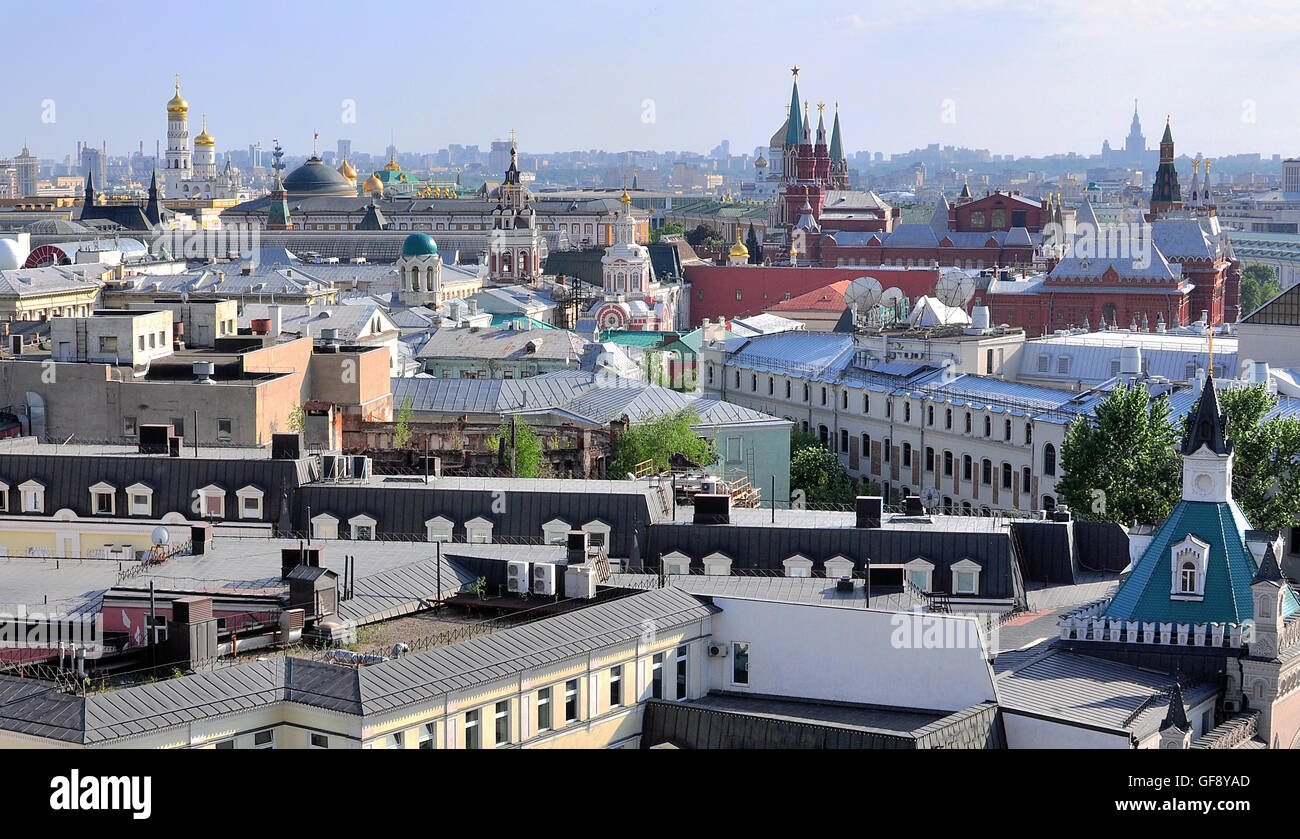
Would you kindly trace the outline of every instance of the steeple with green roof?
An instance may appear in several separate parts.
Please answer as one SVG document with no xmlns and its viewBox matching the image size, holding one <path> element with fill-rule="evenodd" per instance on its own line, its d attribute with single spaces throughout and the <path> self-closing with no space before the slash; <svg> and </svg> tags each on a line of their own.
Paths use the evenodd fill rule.
<svg viewBox="0 0 1300 839">
<path fill-rule="evenodd" d="M 1110 602 L 1101 609 L 1101 617 L 1108 621 L 1198 625 L 1221 624 L 1243 628 L 1255 619 L 1251 585 L 1261 575 L 1274 576 L 1266 561 L 1257 561 L 1246 539 L 1251 526 L 1232 496 L 1232 463 L 1235 449 L 1227 435 L 1227 422 L 1220 410 L 1212 375 L 1206 377 L 1198 409 L 1183 442 L 1183 497 L 1163 523 Z M 1300 602 L 1288 586 L 1282 586 L 1281 614 L 1284 619 L 1300 612 Z"/>
<path fill-rule="evenodd" d="M 792 90 L 789 120 L 785 140 L 785 146 L 797 146 L 802 142 L 803 128 L 800 116 L 800 99 L 797 84 L 798 67 L 793 67 L 792 72 L 794 79 Z"/>
</svg>

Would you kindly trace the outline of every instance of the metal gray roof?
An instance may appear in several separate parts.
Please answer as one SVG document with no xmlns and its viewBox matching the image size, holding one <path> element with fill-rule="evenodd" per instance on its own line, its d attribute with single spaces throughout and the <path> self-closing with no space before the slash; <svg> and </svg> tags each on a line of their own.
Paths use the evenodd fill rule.
<svg viewBox="0 0 1300 839">
<path fill-rule="evenodd" d="M 450 645 L 361 668 L 277 657 L 225 666 L 208 672 L 84 696 L 57 693 L 48 682 L 0 675 L 0 728 L 31 736 L 90 745 L 174 727 L 288 700 L 355 715 L 381 713 L 612 645 L 640 639 L 647 619 L 664 631 L 706 618 L 715 611 L 681 590 L 672 587 L 633 594 Z"/>
<path fill-rule="evenodd" d="M 1019 666 L 998 674 L 995 682 L 1000 704 L 1006 710 L 1018 710 L 1111 729 L 1128 731 L 1140 740 L 1155 732 L 1165 715 L 1174 678 L 1116 662 L 1085 656 L 1055 648 L 1045 648 L 1045 654 L 1020 662 Z M 1206 683 L 1183 690 L 1186 706 L 1194 706 L 1215 693 L 1216 688 Z"/>
</svg>

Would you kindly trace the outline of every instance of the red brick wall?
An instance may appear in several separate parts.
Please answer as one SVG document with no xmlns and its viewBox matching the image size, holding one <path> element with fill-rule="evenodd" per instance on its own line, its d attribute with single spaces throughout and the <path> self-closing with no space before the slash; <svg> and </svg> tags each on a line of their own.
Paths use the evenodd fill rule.
<svg viewBox="0 0 1300 839">
<path fill-rule="evenodd" d="M 786 299 L 787 292 L 792 298 L 842 280 L 850 280 L 863 276 L 874 276 L 884 288 L 897 287 L 911 298 L 933 293 L 938 272 L 930 268 L 885 270 L 862 266 L 827 267 L 749 266 L 689 266 L 684 270 L 689 287 L 692 325 L 698 325 L 705 318 L 711 319 L 745 317 L 761 313 L 771 306 Z M 736 290 L 741 289 L 741 299 L 737 299 Z"/>
</svg>

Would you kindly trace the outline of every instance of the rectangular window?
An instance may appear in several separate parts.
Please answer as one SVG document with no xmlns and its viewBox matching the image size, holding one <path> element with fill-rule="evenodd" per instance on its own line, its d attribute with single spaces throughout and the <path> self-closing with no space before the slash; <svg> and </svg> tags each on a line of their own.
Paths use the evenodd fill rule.
<svg viewBox="0 0 1300 839">
<path fill-rule="evenodd" d="M 481 733 L 479 729 L 480 713 L 478 709 L 466 712 L 465 717 L 465 749 L 481 749 Z"/>
<path fill-rule="evenodd" d="M 957 572 L 956 577 L 955 587 L 956 593 L 963 594 L 975 594 L 975 576 L 973 572 Z"/>
<path fill-rule="evenodd" d="M 609 674 L 609 703 L 611 708 L 617 707 L 623 705 L 623 689 L 622 682 L 623 666 L 619 665 L 610 669 Z"/>
<path fill-rule="evenodd" d="M 578 719 L 578 679 L 573 679 L 565 683 L 565 722 L 571 722 Z"/>
<path fill-rule="evenodd" d="M 538 692 L 537 707 L 537 727 L 538 731 L 546 731 L 552 729 L 552 709 L 551 705 L 552 693 L 552 688 L 548 687 L 542 689 Z"/>
<path fill-rule="evenodd" d="M 129 437 L 133 437 L 137 436 L 137 418 L 133 416 L 123 416 L 123 435 Z"/>
<path fill-rule="evenodd" d="M 688 678 L 688 657 L 689 647 L 684 645 L 678 647 L 676 651 L 676 700 L 684 700 L 687 698 Z"/>
<path fill-rule="evenodd" d="M 217 419 L 217 440 L 221 442 L 229 442 L 232 437 L 233 419 Z"/>
<path fill-rule="evenodd" d="M 663 699 L 663 663 L 664 655 L 661 653 L 656 653 L 652 659 L 651 690 L 651 698 L 656 699 Z"/>
<path fill-rule="evenodd" d="M 424 750 L 433 750 L 435 747 L 436 724 L 432 723 L 427 723 L 421 727 L 418 744 L 418 748 Z"/>
<path fill-rule="evenodd" d="M 317 733 L 312 733 L 310 736 L 310 744 L 312 748 L 316 748 L 325 749 L 329 747 L 328 742 L 328 737 Z"/>
<path fill-rule="evenodd" d="M 749 644 L 745 642 L 733 642 L 733 666 L 732 683 L 738 685 L 749 685 Z"/>
<path fill-rule="evenodd" d="M 236 748 L 236 744 L 234 739 L 227 739 L 216 743 L 214 747 L 216 749 L 226 750 L 227 749 L 232 750 Z"/>
<path fill-rule="evenodd" d="M 274 731 L 270 730 L 265 730 L 254 733 L 254 749 L 270 749 L 274 747 Z"/>
<path fill-rule="evenodd" d="M 99 349 L 101 353 L 116 353 L 118 347 L 117 338 L 114 336 L 101 336 L 99 339 Z"/>
<path fill-rule="evenodd" d="M 510 744 L 510 725 L 509 702 L 507 699 L 496 703 L 495 708 L 495 741 L 496 745 Z"/>
</svg>

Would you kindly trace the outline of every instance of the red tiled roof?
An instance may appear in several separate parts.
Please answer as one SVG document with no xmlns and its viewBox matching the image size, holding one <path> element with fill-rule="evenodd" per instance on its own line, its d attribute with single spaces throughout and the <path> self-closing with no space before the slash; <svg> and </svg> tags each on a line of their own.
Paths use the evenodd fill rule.
<svg viewBox="0 0 1300 839">
<path fill-rule="evenodd" d="M 851 281 L 845 280 L 836 282 L 769 307 L 767 311 L 816 311 L 841 312 L 846 308 L 845 293 Z"/>
</svg>

